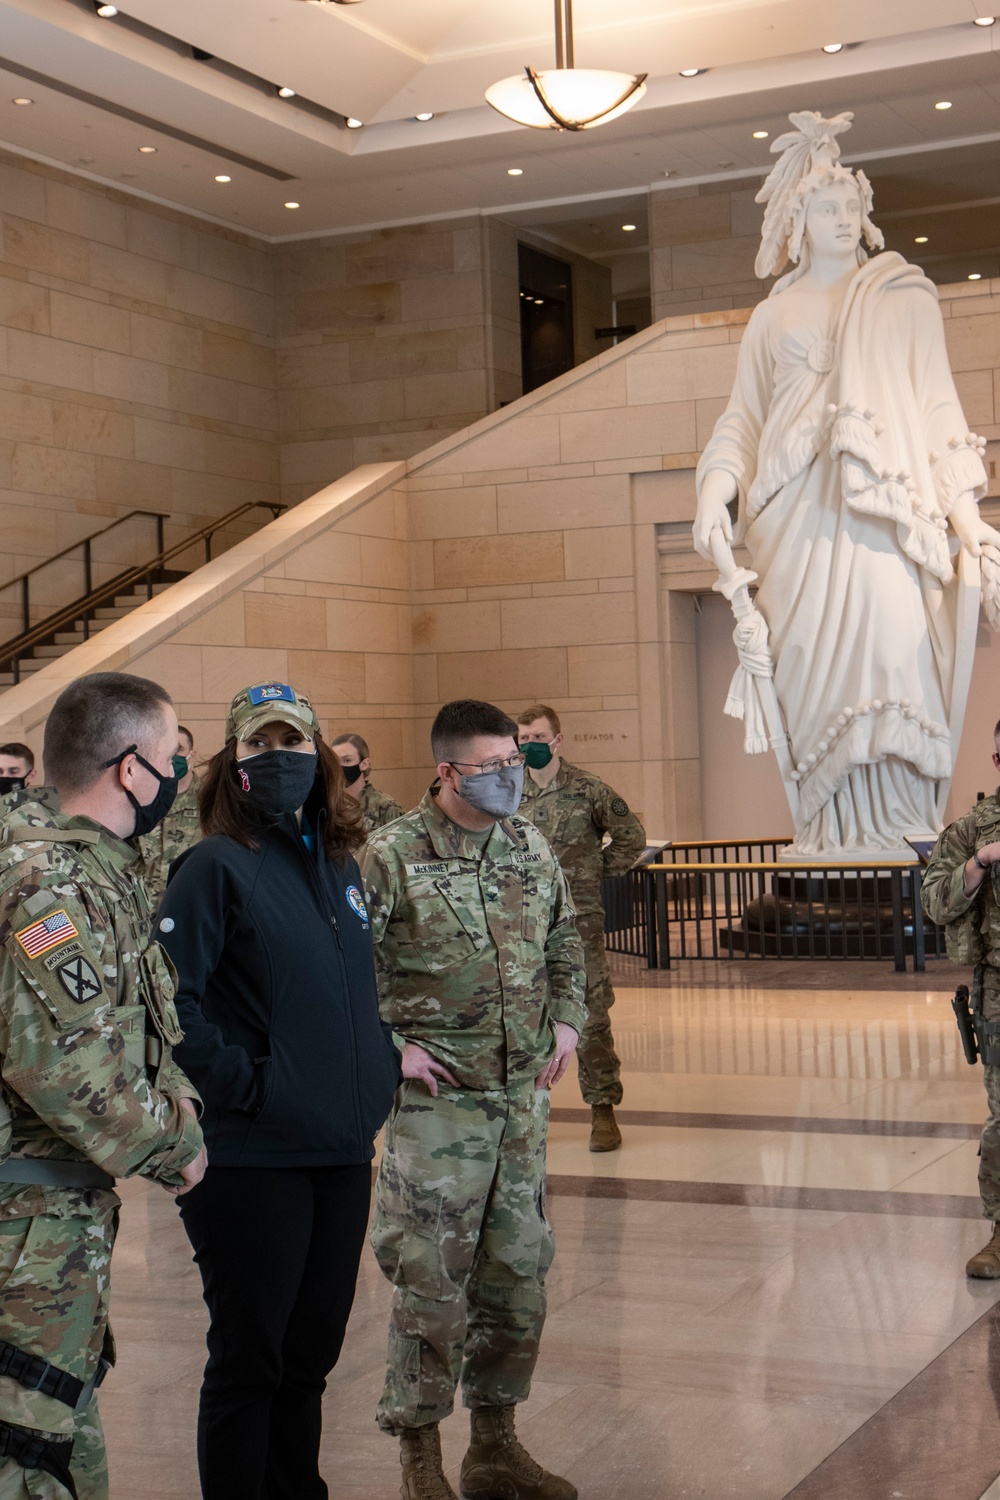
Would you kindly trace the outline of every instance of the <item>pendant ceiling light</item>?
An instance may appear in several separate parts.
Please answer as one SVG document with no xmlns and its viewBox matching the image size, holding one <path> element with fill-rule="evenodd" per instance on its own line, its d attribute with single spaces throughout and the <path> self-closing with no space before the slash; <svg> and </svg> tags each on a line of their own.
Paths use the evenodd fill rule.
<svg viewBox="0 0 1000 1500">
<path fill-rule="evenodd" d="M 499 112 L 517 123 L 534 128 L 577 131 L 596 127 L 622 115 L 644 96 L 646 74 L 633 75 L 609 70 L 579 69 L 575 68 L 572 21 L 572 0 L 555 0 L 556 68 L 540 71 L 528 65 L 524 74 L 504 79 L 487 88 L 485 100 Z"/>
</svg>

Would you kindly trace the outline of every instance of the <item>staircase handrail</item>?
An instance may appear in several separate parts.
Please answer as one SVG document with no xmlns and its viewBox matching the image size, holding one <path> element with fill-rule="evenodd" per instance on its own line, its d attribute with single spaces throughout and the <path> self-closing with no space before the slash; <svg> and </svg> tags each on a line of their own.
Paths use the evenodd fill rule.
<svg viewBox="0 0 1000 1500">
<path fill-rule="evenodd" d="M 133 509 L 102 528 L 82 538 L 23 572 L 0 584 L 0 591 L 14 587 L 43 569 L 59 561 L 80 548 L 87 549 L 91 543 L 135 517 L 143 517 L 154 518 L 161 522 L 169 518 L 169 513 L 143 509 Z M 159 550 L 163 550 L 163 529 L 162 524 L 157 527 L 157 542 Z"/>
<path fill-rule="evenodd" d="M 84 639 L 89 639 L 89 617 L 94 610 L 123 590 L 145 579 L 148 585 L 148 598 L 152 597 L 152 574 L 163 570 L 168 562 L 201 542 L 205 544 L 206 562 L 211 561 L 211 541 L 216 532 L 254 509 L 263 508 L 271 510 L 273 520 L 289 507 L 283 503 L 259 501 L 245 503 L 203 527 L 197 532 L 166 549 L 161 546 L 158 554 L 145 563 L 128 567 L 95 589 L 56 611 L 32 627 L 0 644 L 0 671 L 13 662 L 15 681 L 19 680 L 18 661 L 37 645 L 82 617 L 84 624 Z"/>
</svg>

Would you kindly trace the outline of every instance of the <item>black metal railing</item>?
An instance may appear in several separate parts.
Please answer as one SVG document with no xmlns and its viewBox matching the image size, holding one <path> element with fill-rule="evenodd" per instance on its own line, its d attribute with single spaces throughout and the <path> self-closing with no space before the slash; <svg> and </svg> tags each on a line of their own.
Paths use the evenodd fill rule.
<svg viewBox="0 0 1000 1500">
<path fill-rule="evenodd" d="M 761 859 L 680 861 L 668 859 L 664 858 L 604 883 L 602 890 L 606 913 L 606 945 L 609 951 L 645 957 L 649 968 L 670 968 L 674 959 L 892 960 L 897 971 L 905 971 L 907 957 L 912 957 L 914 971 L 923 971 L 927 957 L 945 957 L 943 931 L 925 919 L 920 901 L 922 866 L 904 860 L 875 862 L 831 870 L 828 864 Z"/>
<path fill-rule="evenodd" d="M 204 562 L 211 562 L 213 540 L 219 532 L 256 509 L 270 509 L 273 520 L 286 509 L 286 505 L 273 502 L 249 502 L 236 508 L 170 547 L 163 546 L 163 521 L 170 518 L 151 512 L 134 512 L 130 515 L 153 515 L 158 521 L 158 550 L 155 556 L 142 563 L 125 567 L 95 587 L 90 574 L 89 586 L 83 594 L 34 623 L 30 619 L 17 635 L 0 644 L 0 671 L 12 670 L 15 683 L 20 680 L 20 663 L 39 645 L 51 643 L 57 634 L 82 623 L 82 640 L 89 639 L 94 624 L 101 630 L 107 622 L 95 621 L 95 611 L 125 591 L 136 591 L 145 586 L 147 599 L 152 598 L 156 583 L 181 578 L 184 573 L 170 570 L 167 564 L 179 562 L 187 552 L 204 545 Z M 75 546 L 85 546 L 97 538 L 92 537 Z M 105 535 L 111 527 L 96 535 Z M 21 582 L 15 579 L 9 587 Z M 33 574 L 46 564 L 40 564 Z M 92 559 L 86 566 L 92 568 Z"/>
<path fill-rule="evenodd" d="M 0 586 L 0 630 L 15 628 L 22 634 L 29 632 L 33 625 L 52 613 L 54 609 L 93 592 L 98 573 L 111 568 L 116 575 L 122 568 L 122 557 L 102 556 L 103 551 L 112 553 L 124 545 L 126 551 L 148 555 L 150 545 L 154 545 L 158 554 L 164 550 L 164 521 L 169 518 L 165 513 L 135 508 L 99 530 L 58 552 Z M 131 538 L 123 530 L 126 526 L 140 534 Z M 144 546 L 142 534 L 147 529 L 150 535 Z M 106 541 L 112 533 L 118 533 L 111 544 Z"/>
</svg>

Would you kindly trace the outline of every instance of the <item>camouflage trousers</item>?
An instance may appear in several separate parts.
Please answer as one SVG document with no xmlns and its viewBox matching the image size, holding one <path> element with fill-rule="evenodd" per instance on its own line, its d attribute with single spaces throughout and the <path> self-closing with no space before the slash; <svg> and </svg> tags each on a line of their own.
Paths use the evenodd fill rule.
<svg viewBox="0 0 1000 1500">
<path fill-rule="evenodd" d="M 586 972 L 586 1000 L 588 1015 L 577 1048 L 578 1073 L 581 1092 L 586 1103 L 592 1106 L 603 1104 L 620 1105 L 623 1096 L 620 1060 L 615 1051 L 609 1013 L 615 999 L 605 947 L 603 913 L 578 914 L 576 925 L 584 945 Z"/>
<path fill-rule="evenodd" d="M 0 1220 L 0 1339 L 43 1359 L 87 1384 L 95 1375 L 106 1339 L 110 1261 L 115 1232 L 117 1200 L 109 1193 L 66 1193 L 65 1216 L 55 1213 Z M 108 1500 L 108 1482 L 104 1438 L 95 1394 L 81 1414 L 54 1398 L 27 1389 L 10 1377 L 0 1377 L 0 1420 L 32 1431 L 35 1435 L 60 1441 L 73 1440 L 71 1470 L 80 1500 Z M 57 1479 L 40 1469 L 25 1469 L 11 1458 L 0 1460 L 0 1500 L 66 1500 L 68 1491 Z M 13 1207 L 11 1189 L 0 1185 L 0 1207 Z M 90 1206 L 90 1199 L 101 1199 L 100 1206 Z"/>
<path fill-rule="evenodd" d="M 550 1096 L 531 1082 L 507 1089 L 473 1092 L 442 1087 L 434 1099 L 419 1081 L 404 1082 L 386 1128 L 385 1146 L 377 1181 L 371 1241 L 381 1269 L 394 1286 L 386 1379 L 378 1411 L 379 1426 L 390 1432 L 437 1422 L 450 1415 L 460 1379 L 465 1406 L 510 1405 L 528 1397 L 546 1308 L 544 1280 L 553 1258 L 553 1241 L 544 1210 L 545 1146 Z"/>
<path fill-rule="evenodd" d="M 985 1217 L 1000 1223 L 1000 1066 L 988 1065 L 984 1067 L 984 1079 L 990 1116 L 982 1132 L 979 1165 L 979 1187 Z M 1000 971 L 987 967 L 984 972 L 983 995 L 983 1016 L 987 1022 L 1000 1022 Z"/>
</svg>

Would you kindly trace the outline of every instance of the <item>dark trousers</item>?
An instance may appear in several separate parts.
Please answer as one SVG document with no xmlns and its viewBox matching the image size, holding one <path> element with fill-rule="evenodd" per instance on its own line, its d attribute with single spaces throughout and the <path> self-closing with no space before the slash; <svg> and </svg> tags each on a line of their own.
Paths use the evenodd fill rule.
<svg viewBox="0 0 1000 1500">
<path fill-rule="evenodd" d="M 318 1469 L 322 1400 L 327 1376 L 338 1360 L 353 1299 L 370 1204 L 371 1167 L 367 1165 L 284 1170 L 209 1166 L 202 1183 L 178 1201 L 184 1225 L 195 1254 L 211 1319 L 198 1422 L 198 1461 L 204 1500 L 325 1500 L 329 1493 Z"/>
</svg>

